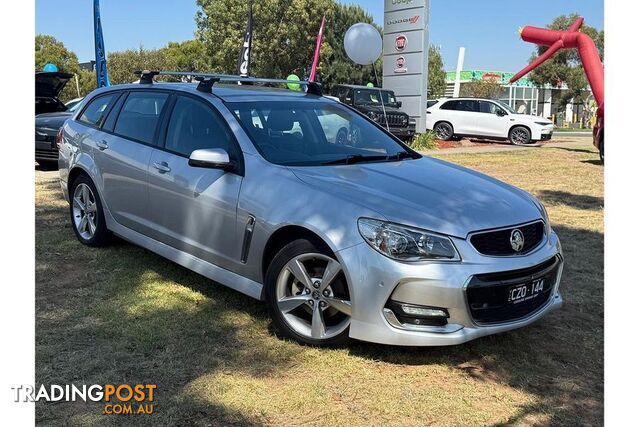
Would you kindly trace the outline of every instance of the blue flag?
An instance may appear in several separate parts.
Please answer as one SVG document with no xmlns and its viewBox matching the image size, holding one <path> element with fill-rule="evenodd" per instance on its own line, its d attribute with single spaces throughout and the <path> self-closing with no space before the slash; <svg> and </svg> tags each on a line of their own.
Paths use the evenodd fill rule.
<svg viewBox="0 0 640 427">
<path fill-rule="evenodd" d="M 106 51 L 105 53 L 101 22 L 100 13 L 99 0 L 94 0 L 94 28 L 96 73 L 97 77 L 97 88 L 110 86 L 107 68 Z"/>
</svg>

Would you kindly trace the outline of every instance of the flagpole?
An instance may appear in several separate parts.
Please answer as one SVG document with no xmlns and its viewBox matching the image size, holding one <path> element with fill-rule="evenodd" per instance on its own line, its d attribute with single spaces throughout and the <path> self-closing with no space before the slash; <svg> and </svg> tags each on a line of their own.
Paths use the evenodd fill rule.
<svg viewBox="0 0 640 427">
<path fill-rule="evenodd" d="M 313 82 L 315 81 L 317 65 L 318 65 L 321 47 L 323 39 L 323 35 L 325 27 L 325 16 L 323 16 L 321 23 L 320 29 L 317 38 L 315 51 L 310 74 L 309 81 Z"/>
</svg>

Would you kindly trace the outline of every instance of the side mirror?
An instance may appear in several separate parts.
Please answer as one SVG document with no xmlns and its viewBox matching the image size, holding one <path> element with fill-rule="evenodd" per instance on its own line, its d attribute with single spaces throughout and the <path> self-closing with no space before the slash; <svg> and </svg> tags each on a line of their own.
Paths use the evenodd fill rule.
<svg viewBox="0 0 640 427">
<path fill-rule="evenodd" d="M 402 102 L 401 101 L 397 101 L 396 103 L 396 107 L 399 108 L 403 107 L 402 106 Z"/>
<path fill-rule="evenodd" d="M 503 109 L 498 109 L 496 112 L 497 115 L 501 117 L 503 117 L 507 115 L 506 111 L 502 110 Z"/>
<path fill-rule="evenodd" d="M 215 169 L 220 169 L 226 171 L 230 171 L 234 169 L 235 165 L 230 159 L 228 154 L 224 149 L 216 148 L 210 149 L 202 149 L 194 150 L 190 155 L 188 163 L 190 166 Z"/>
</svg>

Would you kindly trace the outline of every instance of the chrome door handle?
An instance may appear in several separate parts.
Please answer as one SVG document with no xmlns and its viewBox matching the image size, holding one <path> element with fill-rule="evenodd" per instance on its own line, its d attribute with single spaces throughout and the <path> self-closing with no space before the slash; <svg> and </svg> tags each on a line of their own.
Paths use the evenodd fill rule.
<svg viewBox="0 0 640 427">
<path fill-rule="evenodd" d="M 166 173 L 171 171 L 171 169 L 168 165 L 168 163 L 163 161 L 164 162 L 156 162 L 152 165 L 161 173 Z"/>
<path fill-rule="evenodd" d="M 109 147 L 107 142 L 103 140 L 102 141 L 98 141 L 96 142 L 96 146 L 102 151 L 108 148 Z"/>
</svg>

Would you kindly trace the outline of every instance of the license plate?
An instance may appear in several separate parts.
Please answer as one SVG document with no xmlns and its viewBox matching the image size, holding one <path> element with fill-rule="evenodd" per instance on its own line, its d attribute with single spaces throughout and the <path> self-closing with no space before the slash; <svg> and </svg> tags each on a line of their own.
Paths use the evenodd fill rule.
<svg viewBox="0 0 640 427">
<path fill-rule="evenodd" d="M 508 291 L 508 302 L 512 304 L 517 304 L 536 298 L 543 292 L 544 286 L 544 279 L 543 278 L 537 279 L 531 282 L 510 287 Z"/>
</svg>

